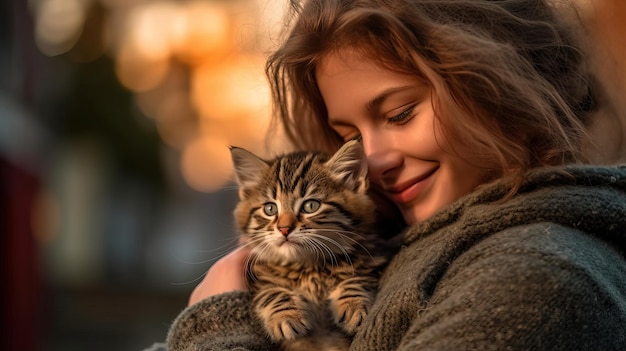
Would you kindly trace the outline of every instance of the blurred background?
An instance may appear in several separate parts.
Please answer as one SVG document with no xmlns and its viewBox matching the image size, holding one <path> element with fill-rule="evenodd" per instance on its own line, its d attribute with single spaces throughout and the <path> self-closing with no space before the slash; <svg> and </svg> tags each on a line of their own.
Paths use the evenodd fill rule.
<svg viewBox="0 0 626 351">
<path fill-rule="evenodd" d="M 189 294 L 215 259 L 229 251 L 236 243 L 232 215 L 237 195 L 231 180 L 230 144 L 245 147 L 263 156 L 282 148 L 279 134 L 267 141 L 269 90 L 262 70 L 266 55 L 280 26 L 286 1 L 230 0 L 147 1 L 141 0 L 1 0 L 0 7 L 0 199 L 2 234 L 2 260 L 3 317 L 2 350 L 140 350 L 165 339 L 168 325 L 186 305 Z"/>
<path fill-rule="evenodd" d="M 0 0 L 0 217 L 2 273 L 2 350 L 140 350 L 164 339 L 170 323 L 186 305 L 189 294 L 214 261 L 235 246 L 236 238 L 231 214 L 236 202 L 228 145 L 243 146 L 263 156 L 286 149 L 279 130 L 266 139 L 270 111 L 268 87 L 263 72 L 264 59 L 276 42 L 287 0 Z M 626 46 L 623 40 L 626 29 L 626 2 L 619 0 L 575 0 L 580 6 L 593 47 L 590 60 L 606 87 L 609 110 L 626 111 Z M 608 162 L 626 159 L 626 122 L 606 118 L 595 124 L 593 131 L 599 141 L 598 158 Z M 624 133 L 620 144 L 611 141 Z"/>
</svg>

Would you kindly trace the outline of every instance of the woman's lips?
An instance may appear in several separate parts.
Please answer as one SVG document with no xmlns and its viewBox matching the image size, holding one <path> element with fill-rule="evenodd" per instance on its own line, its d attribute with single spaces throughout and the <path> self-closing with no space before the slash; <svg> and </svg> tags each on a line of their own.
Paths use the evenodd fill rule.
<svg viewBox="0 0 626 351">
<path fill-rule="evenodd" d="M 414 199 L 425 189 L 432 175 L 437 171 L 438 167 L 435 167 L 429 171 L 419 176 L 401 184 L 391 187 L 385 189 L 392 201 L 399 205 L 411 202 Z"/>
</svg>

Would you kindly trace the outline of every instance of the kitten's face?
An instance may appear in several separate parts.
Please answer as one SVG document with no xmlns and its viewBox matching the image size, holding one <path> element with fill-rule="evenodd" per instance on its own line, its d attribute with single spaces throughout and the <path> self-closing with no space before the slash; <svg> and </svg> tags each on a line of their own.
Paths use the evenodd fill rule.
<svg viewBox="0 0 626 351">
<path fill-rule="evenodd" d="M 374 205 L 367 195 L 366 168 L 359 143 L 355 142 L 347 144 L 329 159 L 325 156 L 311 153 L 288 154 L 268 163 L 242 149 L 232 148 L 233 159 L 239 184 L 241 201 L 235 211 L 236 220 L 248 244 L 259 257 L 280 262 L 296 262 L 324 260 L 331 261 L 339 255 L 346 255 L 359 247 L 361 236 L 371 232 L 374 220 Z"/>
</svg>

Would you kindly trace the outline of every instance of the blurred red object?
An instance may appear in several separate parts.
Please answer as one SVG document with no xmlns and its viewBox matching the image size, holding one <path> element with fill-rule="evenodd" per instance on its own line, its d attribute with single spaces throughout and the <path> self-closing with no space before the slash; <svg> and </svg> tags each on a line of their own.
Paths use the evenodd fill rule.
<svg viewBox="0 0 626 351">
<path fill-rule="evenodd" d="M 37 243 L 31 225 L 31 216 L 33 204 L 39 189 L 39 182 L 36 176 L 32 175 L 1 157 L 0 158 L 0 221 L 2 236 L 0 247 L 2 251 L 0 255 L 3 261 L 2 268 L 2 297 L 3 325 L 0 349 L 9 351 L 18 350 L 25 351 L 41 349 L 41 318 L 42 314 L 41 297 L 42 284 L 39 266 Z"/>
</svg>

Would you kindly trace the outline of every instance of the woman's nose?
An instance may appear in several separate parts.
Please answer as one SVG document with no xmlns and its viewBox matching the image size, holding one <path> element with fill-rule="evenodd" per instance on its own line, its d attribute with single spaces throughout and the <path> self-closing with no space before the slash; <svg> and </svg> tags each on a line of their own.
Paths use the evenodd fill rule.
<svg viewBox="0 0 626 351">
<path fill-rule="evenodd" d="M 403 163 L 403 158 L 401 153 L 396 150 L 383 140 L 367 138 L 364 135 L 362 142 L 367 159 L 370 179 L 376 182 L 385 177 L 393 176 L 395 170 L 399 170 Z"/>
</svg>

